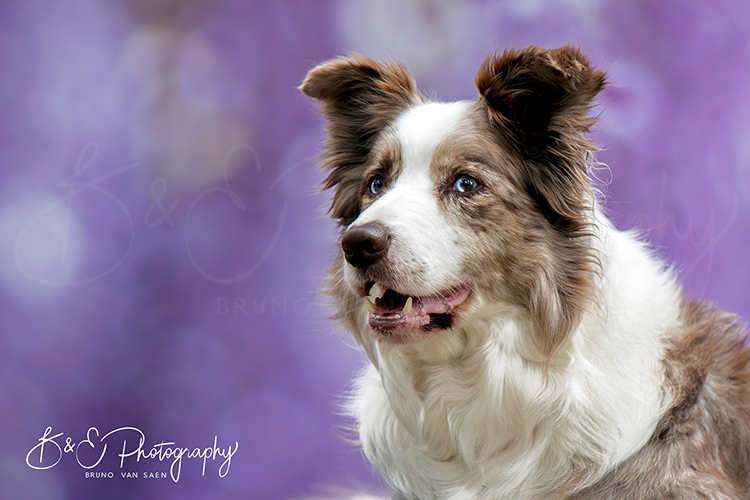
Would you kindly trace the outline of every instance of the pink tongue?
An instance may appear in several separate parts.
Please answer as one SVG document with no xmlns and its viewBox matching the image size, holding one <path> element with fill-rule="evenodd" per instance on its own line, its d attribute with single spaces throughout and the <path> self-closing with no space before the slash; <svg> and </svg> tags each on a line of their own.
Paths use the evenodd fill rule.
<svg viewBox="0 0 750 500">
<path fill-rule="evenodd" d="M 434 314 L 442 314 L 448 312 L 465 301 L 469 294 L 469 290 L 464 288 L 451 291 L 447 295 L 424 297 L 413 297 L 412 311 L 406 315 L 407 317 Z M 375 313 L 382 316 L 400 314 L 404 306 L 393 308 L 389 307 L 382 304 L 378 301 Z"/>
<path fill-rule="evenodd" d="M 421 306 L 422 311 L 427 314 L 439 314 L 448 312 L 465 301 L 469 294 L 468 289 L 461 289 L 455 290 L 444 296 L 435 296 L 419 298 L 419 302 Z"/>
</svg>

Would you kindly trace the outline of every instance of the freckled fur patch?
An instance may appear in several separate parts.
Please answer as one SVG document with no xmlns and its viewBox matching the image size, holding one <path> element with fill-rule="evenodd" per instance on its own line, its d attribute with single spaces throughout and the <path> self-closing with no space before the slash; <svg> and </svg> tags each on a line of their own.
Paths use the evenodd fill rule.
<svg viewBox="0 0 750 500">
<path fill-rule="evenodd" d="M 720 311 L 705 302 L 686 302 L 683 306 L 681 323 L 674 331 L 664 358 L 665 389 L 670 397 L 670 403 L 654 434 L 645 447 L 596 484 L 572 497 L 577 500 L 608 498 L 654 499 L 671 498 L 750 499 L 750 367 L 750 352 L 746 349 L 747 331 L 737 317 Z"/>
</svg>

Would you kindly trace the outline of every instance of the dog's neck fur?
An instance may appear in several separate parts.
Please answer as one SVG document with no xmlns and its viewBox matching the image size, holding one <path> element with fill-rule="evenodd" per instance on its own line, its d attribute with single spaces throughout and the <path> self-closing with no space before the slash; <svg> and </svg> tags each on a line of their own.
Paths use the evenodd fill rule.
<svg viewBox="0 0 750 500">
<path fill-rule="evenodd" d="M 408 498 L 549 498 L 590 484 L 641 447 L 649 439 L 671 395 L 661 393 L 663 337 L 670 325 L 678 324 L 681 294 L 671 274 L 633 235 L 616 231 L 602 214 L 596 213 L 594 244 L 602 266 L 597 278 L 598 303 L 607 305 L 592 307 L 573 334 L 547 364 L 539 347 L 534 344 L 533 322 L 522 309 L 510 305 L 417 344 L 396 346 L 361 338 L 373 364 L 359 379 L 351 409 L 357 419 L 364 453 L 391 481 L 394 488 Z M 365 316 L 349 320 L 365 326 Z M 488 304 L 476 308 L 486 313 Z"/>
</svg>

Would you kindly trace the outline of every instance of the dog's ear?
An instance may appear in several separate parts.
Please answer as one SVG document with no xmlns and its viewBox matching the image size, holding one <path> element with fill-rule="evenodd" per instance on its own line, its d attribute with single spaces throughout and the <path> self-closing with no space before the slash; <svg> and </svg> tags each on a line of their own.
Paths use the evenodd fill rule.
<svg viewBox="0 0 750 500">
<path fill-rule="evenodd" d="M 329 137 L 323 157 L 323 166 L 330 171 L 323 185 L 326 189 L 336 187 L 329 211 L 343 225 L 348 225 L 358 216 L 361 209 L 360 200 L 360 189 L 364 170 L 377 135 L 402 111 L 412 104 L 422 101 L 413 79 L 401 64 L 379 63 L 360 55 L 349 57 L 343 57 L 324 62 L 309 72 L 300 88 L 304 94 L 321 102 L 323 113 L 329 121 L 327 128 Z"/>
<path fill-rule="evenodd" d="M 557 351 L 570 331 L 577 325 L 592 296 L 592 269 L 595 261 L 587 242 L 589 218 L 593 196 L 588 175 L 588 157 L 593 147 L 586 135 L 596 120 L 588 116 L 593 102 L 605 84 L 606 74 L 592 66 L 586 56 L 574 47 L 566 46 L 548 51 L 534 46 L 521 50 L 507 50 L 500 55 L 491 55 L 482 63 L 475 80 L 490 121 L 504 145 L 518 156 L 526 188 L 531 198 L 553 229 L 551 233 L 554 240 L 555 262 L 542 266 L 529 292 L 529 308 L 537 323 L 548 359 Z"/>
<path fill-rule="evenodd" d="M 586 56 L 570 45 L 548 51 L 534 46 L 521 50 L 507 50 L 500 54 L 487 57 L 478 71 L 475 82 L 489 113 L 489 118 L 507 144 L 521 156 L 527 169 L 527 187 L 544 215 L 558 230 L 575 232 L 580 227 L 585 209 L 590 201 L 587 156 L 592 147 L 585 135 L 596 121 L 588 116 L 592 103 L 605 84 L 606 73 L 591 66 Z"/>
</svg>

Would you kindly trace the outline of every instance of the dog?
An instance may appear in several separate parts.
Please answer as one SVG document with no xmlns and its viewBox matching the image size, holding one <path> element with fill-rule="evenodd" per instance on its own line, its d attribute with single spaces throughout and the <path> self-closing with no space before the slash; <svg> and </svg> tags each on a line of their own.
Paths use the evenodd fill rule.
<svg viewBox="0 0 750 500">
<path fill-rule="evenodd" d="M 480 96 L 475 101 L 437 102 L 424 98 L 401 63 L 376 61 L 356 54 L 327 61 L 310 70 L 299 89 L 318 102 L 327 121 L 327 141 L 321 162 L 328 175 L 322 185 L 333 192 L 329 213 L 340 225 L 340 244 L 328 287 L 342 319 L 372 363 L 356 379 L 348 408 L 356 424 L 362 451 L 400 499 L 750 499 L 750 356 L 745 346 L 747 331 L 741 320 L 706 303 L 685 298 L 675 274 L 632 232 L 621 232 L 609 221 L 590 177 L 595 149 L 589 135 L 597 120 L 589 114 L 608 77 L 577 48 L 570 45 L 548 50 L 532 46 L 488 55 L 474 79 Z"/>
</svg>

